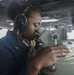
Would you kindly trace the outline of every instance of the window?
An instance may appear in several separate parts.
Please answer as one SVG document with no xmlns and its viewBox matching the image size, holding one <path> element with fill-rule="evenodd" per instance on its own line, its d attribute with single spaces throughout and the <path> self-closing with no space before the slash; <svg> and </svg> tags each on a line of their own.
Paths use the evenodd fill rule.
<svg viewBox="0 0 74 75">
<path fill-rule="evenodd" d="M 8 29 L 1 29 L 0 32 L 0 38 L 4 37 L 5 36 Z"/>
</svg>

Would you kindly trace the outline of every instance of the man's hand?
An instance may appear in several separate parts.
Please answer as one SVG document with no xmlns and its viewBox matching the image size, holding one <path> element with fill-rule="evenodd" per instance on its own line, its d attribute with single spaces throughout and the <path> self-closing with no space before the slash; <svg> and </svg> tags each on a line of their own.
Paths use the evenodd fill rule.
<svg viewBox="0 0 74 75">
<path fill-rule="evenodd" d="M 59 46 L 52 46 L 45 48 L 41 48 L 43 49 L 38 50 L 35 56 L 29 64 L 28 66 L 28 70 L 30 74 L 31 75 L 38 75 L 39 72 L 42 68 L 47 67 L 53 64 L 54 64 L 59 61 L 63 60 L 69 55 L 70 51 L 66 46 L 61 45 Z"/>
</svg>

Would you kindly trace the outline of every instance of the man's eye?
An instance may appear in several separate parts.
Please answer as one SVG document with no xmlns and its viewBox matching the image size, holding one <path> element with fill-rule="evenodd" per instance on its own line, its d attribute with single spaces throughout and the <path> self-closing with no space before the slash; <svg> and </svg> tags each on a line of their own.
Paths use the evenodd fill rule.
<svg viewBox="0 0 74 75">
<path fill-rule="evenodd" d="M 35 25 L 33 26 L 37 27 L 39 26 Z"/>
<path fill-rule="evenodd" d="M 40 24 L 39 23 L 35 23 L 33 24 L 35 28 L 39 28 L 40 26 Z"/>
<path fill-rule="evenodd" d="M 36 26 L 37 28 L 37 24 L 33 24 L 35 28 Z"/>
</svg>

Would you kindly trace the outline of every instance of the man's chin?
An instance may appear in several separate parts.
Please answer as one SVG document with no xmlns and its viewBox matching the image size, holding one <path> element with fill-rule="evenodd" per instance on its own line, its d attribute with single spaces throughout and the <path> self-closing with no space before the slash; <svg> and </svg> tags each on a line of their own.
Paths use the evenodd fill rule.
<svg viewBox="0 0 74 75">
<path fill-rule="evenodd" d="M 34 40 L 36 38 L 34 37 L 29 40 Z"/>
<path fill-rule="evenodd" d="M 28 40 L 30 41 L 35 39 L 35 37 L 30 37 Z"/>
</svg>

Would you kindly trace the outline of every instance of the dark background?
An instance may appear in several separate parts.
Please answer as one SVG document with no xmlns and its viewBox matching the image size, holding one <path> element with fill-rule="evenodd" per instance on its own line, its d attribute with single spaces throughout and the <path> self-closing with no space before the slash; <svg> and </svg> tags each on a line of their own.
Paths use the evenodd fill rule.
<svg viewBox="0 0 74 75">
<path fill-rule="evenodd" d="M 16 1 L 20 3 L 20 5 L 30 5 L 28 4 L 33 5 L 34 5 L 38 7 L 42 10 L 42 16 L 48 16 L 50 19 L 55 18 L 60 20 L 57 22 L 55 22 L 55 24 L 64 23 L 67 25 L 72 24 L 74 24 L 73 19 L 74 21 L 74 0 L 0 0 L 0 28 L 5 28 L 3 27 L 9 28 L 14 27 L 8 24 L 12 22 L 11 21 L 7 22 L 6 21 L 6 20 L 10 20 L 6 17 L 5 12 L 5 10 L 8 5 L 11 1 Z M 50 22 L 49 24 L 52 24 L 50 23 L 54 24 L 54 22 Z"/>
</svg>

